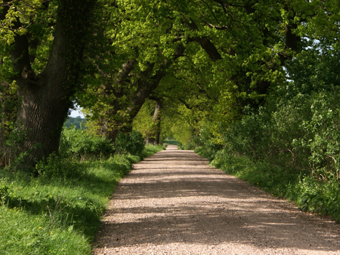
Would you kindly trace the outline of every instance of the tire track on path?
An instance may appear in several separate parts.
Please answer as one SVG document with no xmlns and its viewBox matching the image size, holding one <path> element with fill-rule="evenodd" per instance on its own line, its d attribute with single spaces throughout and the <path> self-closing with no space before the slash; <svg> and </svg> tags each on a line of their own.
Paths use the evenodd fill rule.
<svg viewBox="0 0 340 255">
<path fill-rule="evenodd" d="M 94 255 L 106 254 L 340 254 L 340 226 L 332 222 L 300 211 L 286 201 L 274 198 L 261 190 L 219 170 L 208 166 L 208 161 L 191 151 L 179 151 L 176 146 L 169 145 L 167 149 L 156 154 L 135 165 L 133 170 L 120 183 L 110 203 L 103 219 L 103 224 L 98 233 L 95 243 Z"/>
</svg>

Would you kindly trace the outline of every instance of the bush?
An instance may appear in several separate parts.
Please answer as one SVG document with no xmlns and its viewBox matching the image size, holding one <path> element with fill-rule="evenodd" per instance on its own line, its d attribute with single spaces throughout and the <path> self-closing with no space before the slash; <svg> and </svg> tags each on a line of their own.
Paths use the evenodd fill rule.
<svg viewBox="0 0 340 255">
<path fill-rule="evenodd" d="M 65 179 L 70 178 L 80 178 L 83 173 L 79 168 L 77 164 L 73 164 L 73 163 L 67 160 L 62 159 L 59 155 L 58 157 L 55 153 L 51 153 L 45 160 L 42 160 L 36 164 L 35 169 L 37 173 L 41 176 L 48 178 L 61 178 Z"/>
<path fill-rule="evenodd" d="M 24 142 L 27 137 L 27 132 L 21 127 L 23 126 L 14 125 L 13 129 L 12 130 L 9 134 L 6 141 L 5 147 L 3 148 L 5 151 L 1 153 L 0 158 L 0 166 L 6 167 L 7 166 L 12 168 L 13 169 L 21 169 L 26 168 L 24 163 L 27 156 L 30 152 L 30 150 L 24 151 L 23 153 L 23 146 Z M 32 146 L 31 149 L 35 148 L 39 145 L 35 144 L 37 145 Z"/>
<path fill-rule="evenodd" d="M 327 184 L 320 182 L 309 176 L 304 176 L 300 181 L 293 189 L 295 197 L 296 198 L 301 210 L 306 211 L 317 213 L 331 215 L 338 223 L 340 220 L 340 190 L 339 185 L 336 180 Z"/>
<path fill-rule="evenodd" d="M 117 138 L 116 136 L 115 144 L 116 152 L 120 154 L 124 154 L 141 155 L 145 147 L 145 144 L 143 136 L 140 132 L 135 131 L 131 131 L 133 132 L 127 134 L 123 133 L 118 133 Z"/>
<path fill-rule="evenodd" d="M 312 114 L 311 118 L 304 121 L 302 125 L 303 127 L 309 135 L 306 137 L 301 137 L 300 139 L 295 141 L 299 146 L 305 146 L 310 152 L 308 159 L 311 166 L 312 175 L 318 179 L 325 181 L 336 180 L 340 179 L 340 168 L 339 164 L 340 160 L 340 131 L 339 133 L 340 125 L 340 113 L 339 106 L 340 108 L 339 95 L 340 89 L 336 87 L 335 92 L 321 92 L 312 96 L 310 105 Z"/>
<path fill-rule="evenodd" d="M 165 150 L 167 146 L 167 145 L 163 144 L 165 145 L 152 145 L 148 144 L 150 145 L 146 145 L 141 156 L 141 158 L 145 158 L 150 156 L 162 150 Z"/>
<path fill-rule="evenodd" d="M 74 125 L 70 127 L 65 127 L 62 132 L 59 152 L 62 157 L 69 157 L 71 154 L 74 158 L 82 160 L 105 157 L 106 158 L 113 154 L 114 154 L 115 150 L 113 146 L 109 140 L 104 137 L 100 137 L 89 134 L 84 130 L 77 129 Z"/>
<path fill-rule="evenodd" d="M 178 149 L 183 150 L 194 150 L 195 148 L 195 144 L 189 141 L 190 142 L 184 143 L 186 144 L 178 143 Z"/>
<path fill-rule="evenodd" d="M 5 183 L 0 183 L 0 203 L 1 201 L 5 201 L 5 200 L 9 193 L 9 187 L 4 184 Z"/>
<path fill-rule="evenodd" d="M 195 142 L 198 147 L 196 147 L 195 152 L 208 159 L 209 160 L 213 160 L 215 156 L 216 153 L 223 148 L 222 144 L 217 141 L 214 137 L 211 126 L 208 124 L 206 124 L 201 127 L 199 137 L 194 139 Z"/>
</svg>

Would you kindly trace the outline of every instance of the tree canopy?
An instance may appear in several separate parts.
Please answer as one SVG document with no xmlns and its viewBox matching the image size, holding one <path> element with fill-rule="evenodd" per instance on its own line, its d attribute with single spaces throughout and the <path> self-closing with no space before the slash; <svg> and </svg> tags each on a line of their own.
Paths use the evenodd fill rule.
<svg viewBox="0 0 340 255">
<path fill-rule="evenodd" d="M 113 0 L 81 0 L 77 1 L 55 0 L 40 0 L 28 1 L 0 0 L 0 97 L 1 105 L 0 148 L 2 157 L 16 158 L 21 153 L 29 151 L 22 165 L 32 166 L 39 160 L 58 150 L 61 129 L 69 111 L 74 102 L 83 107 L 93 132 L 114 142 L 119 132 L 129 132 L 133 129 L 139 130 L 147 137 L 159 142 L 168 135 L 173 135 L 183 143 L 192 142 L 207 130 L 214 144 L 225 146 L 224 138 L 232 124 L 238 123 L 250 113 L 258 114 L 280 92 L 289 87 L 291 94 L 298 86 L 310 92 L 315 84 L 308 78 L 313 76 L 327 87 L 336 84 L 336 77 L 339 25 L 338 1 L 320 1 L 284 0 L 276 1 L 206 0 L 182 1 L 135 0 L 131 1 Z M 21 132 L 23 141 L 17 143 L 15 151 L 7 146 L 11 132 Z M 316 75 L 308 66 L 316 67 Z M 323 64 L 333 62 L 329 68 Z"/>
</svg>

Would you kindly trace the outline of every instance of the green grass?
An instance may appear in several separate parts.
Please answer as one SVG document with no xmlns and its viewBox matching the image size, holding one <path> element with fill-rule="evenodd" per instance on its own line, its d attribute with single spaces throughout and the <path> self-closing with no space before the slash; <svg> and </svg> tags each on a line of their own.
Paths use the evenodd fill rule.
<svg viewBox="0 0 340 255">
<path fill-rule="evenodd" d="M 43 175 L 37 178 L 33 178 L 22 172 L 11 172 L 0 168 L 0 254 L 8 255 L 27 254 L 66 254 L 78 255 L 91 254 L 93 240 L 100 223 L 100 219 L 113 192 L 120 179 L 129 172 L 133 163 L 138 162 L 141 158 L 137 156 L 117 155 L 107 160 L 89 161 L 71 164 L 77 174 L 67 178 Z M 143 153 L 143 157 L 149 156 L 163 148 L 159 146 L 147 146 Z"/>
<path fill-rule="evenodd" d="M 142 158 L 148 157 L 154 154 L 159 151 L 164 150 L 166 147 L 166 145 L 146 145 L 145 148 L 142 153 Z"/>
</svg>

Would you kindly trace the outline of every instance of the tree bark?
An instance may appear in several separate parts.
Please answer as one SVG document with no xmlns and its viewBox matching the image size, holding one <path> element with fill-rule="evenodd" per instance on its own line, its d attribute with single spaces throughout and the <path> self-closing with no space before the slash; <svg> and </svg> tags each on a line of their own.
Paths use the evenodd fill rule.
<svg viewBox="0 0 340 255">
<path fill-rule="evenodd" d="M 215 46 L 208 37 L 191 37 L 187 39 L 189 40 L 187 41 L 194 41 L 198 43 L 205 51 L 213 62 L 215 62 L 222 59 L 222 57 Z M 185 20 L 184 23 L 186 23 L 190 29 L 194 31 L 198 31 L 199 30 L 198 27 L 193 20 L 189 20 L 191 21 Z"/>
<path fill-rule="evenodd" d="M 57 21 L 53 44 L 48 62 L 43 72 L 37 75 L 33 72 L 30 62 L 28 39 L 26 35 L 16 35 L 11 54 L 14 69 L 19 74 L 15 79 L 18 86 L 18 95 L 20 99 L 20 104 L 17 115 L 17 126 L 26 133 L 26 137 L 23 142 L 19 152 L 29 152 L 21 166 L 25 168 L 32 168 L 36 162 L 46 157 L 54 152 L 58 152 L 61 130 L 69 109 L 72 104 L 72 98 L 78 86 L 78 80 L 88 28 L 90 24 L 91 16 L 96 0 L 60 0 L 57 13 Z M 20 28 L 21 23 L 17 19 L 15 26 Z"/>
<path fill-rule="evenodd" d="M 155 107 L 154 114 L 152 120 L 152 121 L 154 125 L 154 133 L 155 139 L 154 144 L 156 145 L 160 143 L 161 124 L 162 108 L 162 102 L 159 100 L 158 99 L 155 103 Z"/>
</svg>

